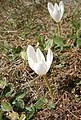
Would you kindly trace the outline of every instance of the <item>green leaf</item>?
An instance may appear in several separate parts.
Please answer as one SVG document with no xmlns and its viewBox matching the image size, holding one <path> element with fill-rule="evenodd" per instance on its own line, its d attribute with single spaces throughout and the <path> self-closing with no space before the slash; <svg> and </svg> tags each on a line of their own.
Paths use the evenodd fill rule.
<svg viewBox="0 0 81 120">
<path fill-rule="evenodd" d="M 35 108 L 33 104 L 31 104 L 30 107 L 25 108 L 27 109 L 26 120 L 30 120 L 33 116 L 35 112 Z"/>
<path fill-rule="evenodd" d="M 17 57 L 17 55 L 15 55 L 12 53 L 8 54 L 7 53 L 7 57 L 10 61 L 14 61 Z"/>
<path fill-rule="evenodd" d="M 5 52 L 4 56 L 5 54 L 7 58 L 11 61 L 15 60 L 18 56 L 18 53 L 20 53 L 22 49 L 21 46 L 16 47 L 12 47 L 14 46 L 8 44 L 8 43 L 5 42 L 4 45 Z"/>
<path fill-rule="evenodd" d="M 77 40 L 77 46 L 81 46 L 81 38 Z"/>
<path fill-rule="evenodd" d="M 18 99 L 15 101 L 15 105 L 18 107 L 23 109 L 25 106 L 24 101 L 22 99 Z"/>
<path fill-rule="evenodd" d="M 43 51 L 46 45 L 45 42 L 45 38 L 43 36 L 39 36 L 38 34 L 38 36 L 39 48 Z"/>
<path fill-rule="evenodd" d="M 0 120 L 2 120 L 2 112 L 0 108 Z"/>
<path fill-rule="evenodd" d="M 17 46 L 19 47 L 14 47 L 13 50 L 14 53 L 17 54 L 21 52 L 22 48 L 21 46 Z"/>
<path fill-rule="evenodd" d="M 6 101 L 1 101 L 1 107 L 2 111 L 12 111 L 13 109 L 10 103 Z"/>
<path fill-rule="evenodd" d="M 45 50 L 48 50 L 48 48 L 52 48 L 53 46 L 53 39 L 49 40 L 46 42 L 46 45 Z"/>
<path fill-rule="evenodd" d="M 11 98 L 10 102 L 13 104 L 16 104 L 16 100 L 21 99 L 22 100 L 24 98 L 25 94 L 24 92 L 18 92 L 18 94 L 17 92 L 15 96 Z"/>
<path fill-rule="evenodd" d="M 2 96 L 10 96 L 14 89 L 12 84 L 10 84 L 6 86 L 5 87 L 1 95 Z"/>
<path fill-rule="evenodd" d="M 55 108 L 55 104 L 51 101 L 47 104 L 47 108 L 50 109 L 54 109 Z"/>
<path fill-rule="evenodd" d="M 28 111 L 33 111 L 31 110 L 35 111 L 35 107 L 34 104 L 32 104 L 28 107 L 26 107 L 27 112 Z"/>
<path fill-rule="evenodd" d="M 10 87 L 9 86 L 5 86 L 5 87 L 1 95 L 1 97 L 6 96 L 7 93 L 10 92 Z"/>
<path fill-rule="evenodd" d="M 56 46 L 59 47 L 63 47 L 64 46 L 63 37 L 56 36 L 54 39 L 54 44 L 58 45 Z"/>
<path fill-rule="evenodd" d="M 62 47 L 67 48 L 71 47 L 70 46 L 70 45 L 71 44 L 67 43 Z"/>
<path fill-rule="evenodd" d="M 25 94 L 24 92 L 19 92 L 14 96 L 19 99 L 20 99 L 24 98 Z"/>
<path fill-rule="evenodd" d="M 77 46 L 81 46 L 81 28 L 77 30 L 76 34 L 77 40 L 76 39 Z"/>
<path fill-rule="evenodd" d="M 47 101 L 48 100 L 44 98 L 40 98 L 34 105 L 37 111 L 37 109 L 42 109 Z"/>
<path fill-rule="evenodd" d="M 76 20 L 72 20 L 72 26 L 76 28 L 78 27 L 78 24 Z"/>
<path fill-rule="evenodd" d="M 81 85 L 81 79 L 78 83 L 75 84 L 80 85 Z"/>
<path fill-rule="evenodd" d="M 26 119 L 26 120 L 30 120 L 33 116 L 34 115 L 36 110 L 42 109 L 44 106 L 46 102 L 47 104 L 47 99 L 43 98 L 41 98 L 34 104 L 32 104 L 28 107 L 26 107 L 27 112 Z"/>
</svg>

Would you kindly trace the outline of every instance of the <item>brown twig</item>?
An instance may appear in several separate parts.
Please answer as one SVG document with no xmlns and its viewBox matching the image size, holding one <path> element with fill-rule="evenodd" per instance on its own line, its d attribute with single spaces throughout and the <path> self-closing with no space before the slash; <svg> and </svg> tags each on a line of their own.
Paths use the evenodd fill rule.
<svg viewBox="0 0 81 120">
<path fill-rule="evenodd" d="M 81 118 L 80 118 L 74 114 L 68 109 L 67 110 L 68 112 L 76 118 L 76 119 L 81 120 Z"/>
</svg>

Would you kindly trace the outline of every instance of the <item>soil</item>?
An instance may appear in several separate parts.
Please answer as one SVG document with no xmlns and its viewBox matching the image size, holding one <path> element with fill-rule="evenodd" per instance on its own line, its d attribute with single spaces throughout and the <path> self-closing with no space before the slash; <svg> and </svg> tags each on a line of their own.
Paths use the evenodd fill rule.
<svg viewBox="0 0 81 120">
<path fill-rule="evenodd" d="M 35 47 L 38 45 L 38 35 L 42 36 L 44 37 L 46 41 L 51 37 L 50 32 L 52 32 L 56 30 L 57 26 L 52 19 L 49 14 L 47 9 L 47 5 L 48 1 L 46 0 L 35 3 L 33 0 L 28 2 L 25 0 L 19 0 L 11 1 L 1 0 L 0 3 L 0 56 L 0 75 L 2 75 L 9 83 L 13 83 L 15 87 L 15 91 L 17 92 L 21 90 L 24 91 L 28 91 L 31 86 L 31 90 L 27 93 L 27 95 L 24 99 L 25 103 L 28 105 L 35 102 L 35 99 L 39 97 L 45 97 L 49 100 L 50 100 L 49 93 L 46 85 L 44 82 L 42 77 L 40 77 L 33 72 L 29 67 L 29 65 L 24 63 L 22 58 L 19 55 L 16 60 L 10 61 L 8 58 L 5 54 L 6 52 L 5 48 L 2 46 L 7 43 L 12 46 L 20 46 L 25 50 L 29 43 Z M 50 69 L 48 73 L 47 74 L 48 79 L 50 83 L 54 93 L 56 105 L 55 109 L 42 109 L 36 112 L 33 117 L 32 120 L 81 120 L 81 84 L 76 84 L 81 81 L 81 48 L 77 46 L 74 45 L 74 42 L 72 37 L 70 37 L 69 39 L 67 30 L 71 30 L 71 28 L 70 23 L 71 25 L 70 19 L 71 17 L 76 19 L 78 9 L 80 12 L 81 8 L 81 2 L 79 1 L 71 1 L 73 0 L 66 1 L 64 0 L 65 8 L 65 12 L 61 22 L 62 28 L 62 36 L 64 36 L 65 40 L 64 42 L 68 41 L 69 44 L 70 42 L 70 48 L 65 48 L 62 50 L 57 51 L 53 46 L 52 50 L 54 55 L 54 59 Z M 61 63 L 59 59 L 61 57 L 63 57 L 63 66 L 59 67 L 55 67 Z M 51 2 L 55 3 L 56 2 L 51 0 Z M 81 11 L 78 15 L 80 14 L 81 16 Z"/>
</svg>

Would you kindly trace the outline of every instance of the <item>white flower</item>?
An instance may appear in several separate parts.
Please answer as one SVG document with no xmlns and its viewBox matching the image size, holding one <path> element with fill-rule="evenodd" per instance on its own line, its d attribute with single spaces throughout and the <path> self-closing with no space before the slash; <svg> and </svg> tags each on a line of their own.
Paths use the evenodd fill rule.
<svg viewBox="0 0 81 120">
<path fill-rule="evenodd" d="M 60 22 L 61 19 L 63 15 L 64 11 L 64 6 L 63 1 L 60 1 L 59 6 L 56 2 L 54 6 L 53 5 L 53 4 L 49 2 L 48 5 L 48 10 L 51 16 L 55 21 L 56 22 Z"/>
<path fill-rule="evenodd" d="M 35 71 L 36 74 L 41 75 L 45 75 L 48 71 L 50 68 L 50 66 L 52 62 L 53 58 L 53 54 L 50 48 L 48 50 L 46 61 L 44 55 L 43 54 L 39 48 L 37 48 L 36 52 L 33 47 L 30 45 L 29 45 L 27 49 L 28 62 L 30 67 L 33 71 Z"/>
</svg>

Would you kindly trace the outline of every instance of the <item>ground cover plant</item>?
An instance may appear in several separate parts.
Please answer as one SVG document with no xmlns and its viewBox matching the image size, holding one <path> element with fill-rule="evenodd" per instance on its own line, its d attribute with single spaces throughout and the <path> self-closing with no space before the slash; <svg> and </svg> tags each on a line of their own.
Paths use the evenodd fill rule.
<svg viewBox="0 0 81 120">
<path fill-rule="evenodd" d="M 0 120 L 81 120 L 81 1 L 79 0 L 62 0 L 64 1 L 56 0 L 1 0 L 0 3 Z"/>
</svg>

